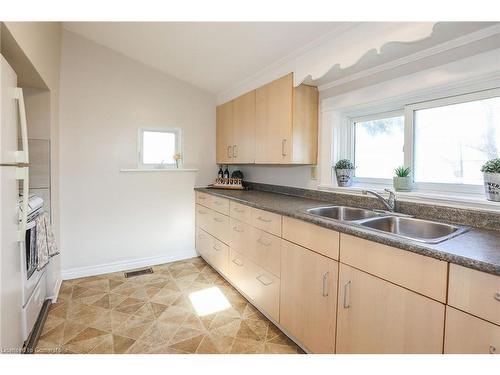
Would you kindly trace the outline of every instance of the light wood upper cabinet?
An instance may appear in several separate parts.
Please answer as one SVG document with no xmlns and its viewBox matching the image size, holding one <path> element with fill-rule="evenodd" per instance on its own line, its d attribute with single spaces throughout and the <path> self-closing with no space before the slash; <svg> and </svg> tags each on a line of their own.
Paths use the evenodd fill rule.
<svg viewBox="0 0 500 375">
<path fill-rule="evenodd" d="M 390 353 L 394 354 L 403 353 L 442 353 L 443 343 L 444 322 L 445 306 L 438 302 L 343 264 L 340 264 L 337 328 L 337 353 L 349 354 L 354 353 Z"/>
<path fill-rule="evenodd" d="M 282 239 L 281 265 L 280 324 L 297 339 L 307 349 L 313 353 L 335 353 L 335 325 L 337 290 L 338 262 Z"/>
<path fill-rule="evenodd" d="M 232 144 L 233 136 L 233 101 L 217 106 L 216 115 L 216 160 L 218 164 L 228 164 L 233 162 L 233 142 Z"/>
<path fill-rule="evenodd" d="M 255 159 L 255 117 L 256 115 L 255 90 L 233 100 L 233 106 L 233 150 L 232 148 L 233 163 L 244 163 L 242 164 L 254 163 Z"/>
<path fill-rule="evenodd" d="M 304 85 L 293 87 L 293 74 L 291 73 L 278 79 L 217 107 L 217 163 L 222 164 L 316 164 L 317 160 L 318 126 L 318 92 L 316 87 Z"/>
<path fill-rule="evenodd" d="M 293 88 L 293 74 L 289 74 L 261 87 L 256 90 L 256 149 L 255 162 L 259 164 L 316 164 L 317 160 L 318 96 L 317 88 L 311 86 L 301 85 L 297 88 Z"/>
</svg>

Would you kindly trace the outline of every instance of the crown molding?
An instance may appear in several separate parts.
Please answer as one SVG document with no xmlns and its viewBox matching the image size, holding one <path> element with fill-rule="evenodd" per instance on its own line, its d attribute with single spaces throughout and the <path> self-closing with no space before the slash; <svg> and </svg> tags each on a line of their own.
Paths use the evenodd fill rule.
<svg viewBox="0 0 500 375">
<path fill-rule="evenodd" d="M 500 34 L 500 23 L 462 36 L 445 42 L 440 44 L 404 57 L 397 59 L 388 62 L 353 74 L 325 84 L 318 86 L 318 91 L 323 91 L 335 87 L 360 79 L 396 68 L 403 65 L 418 61 L 449 50 L 463 46 L 492 36 Z"/>
</svg>

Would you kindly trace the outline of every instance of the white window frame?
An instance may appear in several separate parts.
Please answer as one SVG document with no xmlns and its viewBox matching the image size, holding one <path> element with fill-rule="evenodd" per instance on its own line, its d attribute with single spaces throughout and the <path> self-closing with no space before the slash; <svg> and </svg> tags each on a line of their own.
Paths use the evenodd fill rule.
<svg viewBox="0 0 500 375">
<path fill-rule="evenodd" d="M 138 168 L 143 169 L 154 169 L 163 168 L 167 169 L 176 168 L 176 163 L 163 164 L 155 163 L 156 164 L 143 163 L 143 138 L 144 132 L 174 133 L 175 137 L 175 153 L 182 153 L 182 146 L 181 129 L 173 127 L 161 128 L 144 127 L 138 129 Z M 179 167 L 181 168 L 182 158 L 179 163 Z"/>
<path fill-rule="evenodd" d="M 344 124 L 345 128 L 341 133 L 346 137 L 343 141 L 345 146 L 343 151 L 338 154 L 340 159 L 344 157 L 354 161 L 355 146 L 354 131 L 355 122 L 366 121 L 377 119 L 404 115 L 404 165 L 411 167 L 411 176 L 414 181 L 414 168 L 415 164 L 414 145 L 415 140 L 414 125 L 415 111 L 423 109 L 438 107 L 491 98 L 500 96 L 500 88 L 495 88 L 460 94 L 427 101 L 423 101 L 393 108 L 384 112 L 375 112 L 367 115 L 365 111 L 362 116 L 351 115 L 347 115 Z M 484 187 L 479 185 L 444 183 L 415 183 L 413 188 L 416 193 L 463 194 L 484 195 Z M 355 177 L 353 181 L 355 186 L 380 188 L 392 186 L 392 179 Z M 335 184 L 335 177 L 332 173 L 332 183 Z"/>
<path fill-rule="evenodd" d="M 349 159 L 355 161 L 355 122 L 361 122 L 370 121 L 380 119 L 400 116 L 404 116 L 404 112 L 401 108 L 401 110 L 387 111 L 374 114 L 355 117 L 349 117 L 349 130 L 347 133 L 348 135 Z M 355 183 L 362 184 L 370 184 L 387 185 L 392 183 L 391 179 L 380 178 L 360 177 L 355 176 L 353 180 Z"/>
</svg>

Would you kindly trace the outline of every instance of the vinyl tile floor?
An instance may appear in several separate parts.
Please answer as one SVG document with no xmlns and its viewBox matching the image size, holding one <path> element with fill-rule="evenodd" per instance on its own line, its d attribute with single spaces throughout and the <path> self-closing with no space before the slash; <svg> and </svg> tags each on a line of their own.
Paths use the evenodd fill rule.
<svg viewBox="0 0 500 375">
<path fill-rule="evenodd" d="M 52 304 L 36 349 L 37 353 L 66 353 L 81 354 L 85 353 L 116 354 L 120 353 L 137 354 L 226 354 L 231 353 L 276 354 L 280 353 L 291 354 L 304 352 L 257 310 L 235 289 L 200 257 L 151 267 L 154 273 L 126 278 L 123 272 L 63 281 L 57 303 Z"/>
</svg>

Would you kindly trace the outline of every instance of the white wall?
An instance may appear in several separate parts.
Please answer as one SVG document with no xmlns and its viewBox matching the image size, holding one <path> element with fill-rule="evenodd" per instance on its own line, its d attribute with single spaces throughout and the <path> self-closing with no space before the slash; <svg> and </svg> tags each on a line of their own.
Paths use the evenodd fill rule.
<svg viewBox="0 0 500 375">
<path fill-rule="evenodd" d="M 63 277 L 72 277 L 134 266 L 131 262 L 137 259 L 135 266 L 194 255 L 194 186 L 210 183 L 215 173 L 215 97 L 177 79 L 147 67 L 122 55 L 65 30 L 62 49 L 60 134 L 61 237 Z M 137 167 L 137 144 L 138 128 L 143 127 L 178 127 L 182 128 L 184 166 L 199 168 L 199 172 L 156 172 L 122 173 L 119 169 Z"/>
</svg>

